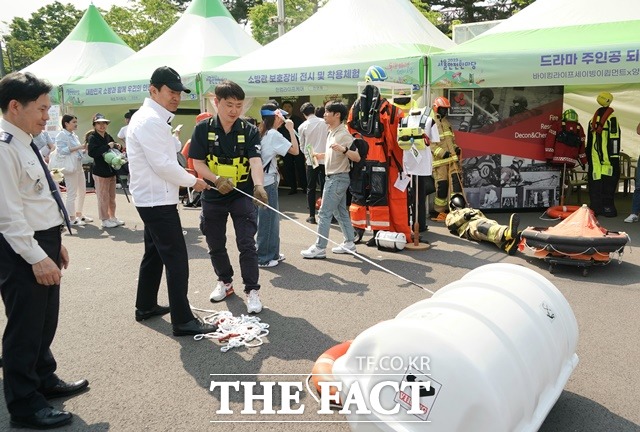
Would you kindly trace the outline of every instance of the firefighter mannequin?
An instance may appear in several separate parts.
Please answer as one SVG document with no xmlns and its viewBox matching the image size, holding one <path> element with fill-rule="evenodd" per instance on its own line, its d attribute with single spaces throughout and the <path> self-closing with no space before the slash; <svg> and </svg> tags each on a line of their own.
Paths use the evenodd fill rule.
<svg viewBox="0 0 640 432">
<path fill-rule="evenodd" d="M 398 130 L 398 143 L 404 153 L 403 162 L 405 172 L 411 176 L 412 193 L 411 204 L 413 210 L 414 222 L 418 222 L 420 232 L 426 231 L 426 196 L 433 192 L 432 163 L 432 156 L 429 145 L 440 141 L 439 134 L 433 118 L 429 116 L 429 109 L 425 107 L 420 109 L 414 109 L 408 112 L 408 115 L 401 119 Z M 426 186 L 430 183 L 431 187 Z"/>
<path fill-rule="evenodd" d="M 434 99 L 432 115 L 439 132 L 440 141 L 431 145 L 431 149 L 433 156 L 433 172 L 436 188 L 436 195 L 434 201 L 434 209 L 438 214 L 434 220 L 439 221 L 444 221 L 448 207 L 448 202 L 453 193 L 462 193 L 461 176 L 461 169 L 458 158 L 461 152 L 460 148 L 456 145 L 453 130 L 447 118 L 448 112 L 451 106 L 448 99 L 441 96 Z"/>
<path fill-rule="evenodd" d="M 557 121 L 552 124 L 547 134 L 545 141 L 545 156 L 548 162 L 555 165 L 565 165 L 571 169 L 578 165 L 585 166 L 587 162 L 585 150 L 585 134 L 582 126 L 578 121 L 578 114 L 573 109 L 569 109 L 563 112 L 561 121 Z"/>
<path fill-rule="evenodd" d="M 460 237 L 479 242 L 482 241 L 491 242 L 510 255 L 515 254 L 520 237 L 518 230 L 519 220 L 519 215 L 513 213 L 510 217 L 509 225 L 500 225 L 497 221 L 486 218 L 484 214 L 480 211 L 467 206 L 466 200 L 462 194 L 454 194 L 449 202 L 450 212 L 446 217 L 445 224 L 451 233 Z"/>
<path fill-rule="evenodd" d="M 374 233 L 374 237 L 366 245 L 375 246 L 375 233 L 381 230 L 405 234 L 407 240 L 411 235 L 408 222 L 407 190 L 402 191 L 393 186 L 401 173 L 404 177 L 402 166 L 403 152 L 397 144 L 397 130 L 399 122 L 403 115 L 402 111 L 381 96 L 377 87 L 368 83 L 350 110 L 347 125 L 351 133 L 359 133 L 367 141 L 369 148 L 363 173 L 351 186 L 352 200 L 349 210 L 352 222 L 360 238 L 367 226 L 367 218 Z M 367 73 L 367 81 L 380 81 L 379 76 L 387 76 L 381 68 L 373 66 Z"/>
<path fill-rule="evenodd" d="M 588 184 L 590 199 L 590 207 L 596 215 L 603 215 L 607 217 L 617 217 L 617 211 L 614 202 L 614 194 L 617 188 L 620 175 L 619 157 L 621 142 L 621 130 L 617 119 L 610 105 L 613 99 L 611 93 L 603 92 L 598 95 L 597 102 L 601 107 L 597 109 L 588 126 L 586 153 L 589 165 L 588 172 Z"/>
</svg>

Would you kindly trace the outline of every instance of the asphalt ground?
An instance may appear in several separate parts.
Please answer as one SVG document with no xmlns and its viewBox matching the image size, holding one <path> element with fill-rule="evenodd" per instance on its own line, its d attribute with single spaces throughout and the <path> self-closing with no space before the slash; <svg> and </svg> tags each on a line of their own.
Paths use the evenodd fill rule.
<svg viewBox="0 0 640 432">
<path fill-rule="evenodd" d="M 59 327 L 52 349 L 58 362 L 58 374 L 63 380 L 89 379 L 91 390 L 71 398 L 51 401 L 55 407 L 75 413 L 73 424 L 60 430 L 72 431 L 282 431 L 345 431 L 350 429 L 343 415 L 318 416 L 318 406 L 305 389 L 300 400 L 307 407 L 302 415 L 242 415 L 243 397 L 231 391 L 230 405 L 233 415 L 215 415 L 220 406 L 220 392 L 209 390 L 213 374 L 247 374 L 241 377 L 221 377 L 241 381 L 303 381 L 320 355 L 329 348 L 353 337 L 380 321 L 390 319 L 407 306 L 430 296 L 427 292 L 350 255 L 327 254 L 327 260 L 303 260 L 299 252 L 314 243 L 315 235 L 287 219 L 281 222 L 281 251 L 287 259 L 275 268 L 260 270 L 261 296 L 265 309 L 258 316 L 271 327 L 261 347 L 237 348 L 224 353 L 215 341 L 172 336 L 169 315 L 137 323 L 134 319 L 135 290 L 139 263 L 143 252 L 143 226 L 136 211 L 119 190 L 117 214 L 127 225 L 106 231 L 95 222 L 63 240 L 71 255 L 71 266 L 64 272 Z M 426 238 L 432 245 L 431 250 L 391 253 L 359 245 L 358 252 L 407 279 L 434 291 L 486 263 L 505 262 L 525 266 L 548 278 L 568 300 L 579 323 L 578 365 L 540 430 L 548 432 L 581 431 L 640 431 L 640 255 L 636 250 L 640 242 L 640 224 L 623 224 L 632 198 L 628 196 L 619 198 L 620 217 L 600 221 L 609 230 L 626 230 L 632 238 L 619 264 L 616 260 L 605 267 L 593 268 L 585 278 L 577 267 L 560 267 L 551 275 L 545 263 L 526 254 L 508 256 L 491 244 L 478 244 L 450 235 L 442 223 L 430 222 Z M 230 310 L 235 316 L 246 312 L 240 279 L 234 232 L 229 221 L 227 246 L 236 272 L 236 295 L 215 305 L 207 299 L 216 281 L 198 225 L 199 209 L 180 209 L 190 260 L 190 301 L 193 307 L 211 310 Z M 281 211 L 314 231 L 316 227 L 304 223 L 308 214 L 304 194 L 289 196 L 281 189 Z M 522 213 L 521 226 L 550 226 L 557 222 L 539 220 L 540 213 Z M 0 430 L 8 429 L 9 417 L 3 400 L 0 404 Z M 96 217 L 95 195 L 87 195 L 84 212 Z M 339 228 L 333 225 L 330 239 L 341 242 Z M 508 213 L 491 214 L 499 222 L 507 223 Z M 287 420 L 306 421 L 328 420 L 332 423 L 291 423 Z M 167 304 L 164 281 L 159 303 Z M 257 374 L 297 374 L 288 377 L 264 376 Z M 273 403 L 278 410 L 278 395 Z"/>
</svg>

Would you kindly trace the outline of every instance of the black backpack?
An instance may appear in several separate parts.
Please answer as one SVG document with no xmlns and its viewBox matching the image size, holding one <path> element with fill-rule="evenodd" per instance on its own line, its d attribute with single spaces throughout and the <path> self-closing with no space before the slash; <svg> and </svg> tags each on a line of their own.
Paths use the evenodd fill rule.
<svg viewBox="0 0 640 432">
<path fill-rule="evenodd" d="M 360 161 L 358 162 L 350 161 L 351 167 L 349 174 L 352 180 L 357 179 L 361 176 L 362 172 L 365 167 L 366 158 L 368 153 L 369 145 L 367 141 L 359 134 L 356 133 L 352 135 L 355 137 L 351 147 L 355 146 L 360 156 Z"/>
</svg>

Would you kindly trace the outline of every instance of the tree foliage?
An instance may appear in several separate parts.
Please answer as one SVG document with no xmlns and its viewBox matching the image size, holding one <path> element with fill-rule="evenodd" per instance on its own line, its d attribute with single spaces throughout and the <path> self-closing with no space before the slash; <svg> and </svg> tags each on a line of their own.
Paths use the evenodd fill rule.
<svg viewBox="0 0 640 432">
<path fill-rule="evenodd" d="M 445 33 L 451 34 L 451 25 L 457 23 L 469 23 L 496 20 L 507 19 L 512 15 L 535 1 L 536 0 L 486 0 L 482 2 L 475 0 L 430 0 L 429 3 L 432 11 L 437 11 L 441 14 L 438 28 Z M 415 5 L 416 2 L 427 3 L 427 0 L 412 0 Z"/>
<path fill-rule="evenodd" d="M 262 0 L 222 0 L 225 7 L 226 7 L 237 22 L 243 25 L 247 24 L 248 20 L 249 10 L 256 6 L 262 5 L 265 2 Z"/>
<path fill-rule="evenodd" d="M 104 16 L 105 20 L 118 35 L 133 49 L 137 51 L 149 44 L 160 36 L 178 20 L 180 14 L 179 7 L 175 2 L 167 2 L 163 0 L 139 0 L 131 2 L 131 6 L 123 7 L 113 6 Z"/>
<path fill-rule="evenodd" d="M 36 61 L 57 46 L 71 31 L 76 25 L 82 16 L 83 12 L 78 10 L 71 4 L 64 5 L 57 1 L 40 8 L 27 20 L 16 16 L 9 25 L 10 33 L 5 38 L 7 50 L 4 54 L 6 71 L 19 70 Z"/>
<path fill-rule="evenodd" d="M 265 2 L 251 8 L 249 12 L 248 18 L 252 26 L 252 35 L 255 40 L 264 45 L 278 38 L 277 8 L 275 3 Z M 316 12 L 318 8 L 326 3 L 326 0 L 284 0 L 285 12 L 285 21 L 284 26 L 286 32 L 300 24 Z"/>
<path fill-rule="evenodd" d="M 432 11 L 428 1 L 426 0 L 411 0 L 412 4 L 433 24 L 437 26 L 442 20 L 441 14 L 436 11 Z"/>
</svg>

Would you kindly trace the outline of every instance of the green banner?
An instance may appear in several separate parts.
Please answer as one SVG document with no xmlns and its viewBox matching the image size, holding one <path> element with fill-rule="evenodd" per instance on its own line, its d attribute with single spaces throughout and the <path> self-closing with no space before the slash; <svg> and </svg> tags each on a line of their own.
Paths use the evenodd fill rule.
<svg viewBox="0 0 640 432">
<path fill-rule="evenodd" d="M 495 53 L 453 54 L 439 53 L 430 57 L 430 74 L 432 86 L 444 88 L 457 87 L 456 88 L 566 85 L 582 85 L 604 83 L 621 83 L 636 82 L 640 80 L 640 42 L 637 47 L 613 46 L 607 49 L 573 50 L 550 50 L 536 54 L 513 52 Z"/>
<path fill-rule="evenodd" d="M 95 106 L 115 105 L 120 104 L 138 105 L 143 103 L 144 99 L 149 96 L 149 79 L 145 80 L 136 80 L 117 83 L 80 85 L 76 84 L 69 84 L 64 86 L 64 98 L 65 106 L 70 107 Z M 192 90 L 191 94 L 182 93 L 182 100 L 194 100 L 198 99 L 198 94 L 196 91 L 196 75 L 190 76 L 182 76 L 182 80 L 186 87 Z"/>
<path fill-rule="evenodd" d="M 344 65 L 324 66 L 301 68 L 294 68 L 283 70 L 262 71 L 258 70 L 234 72 L 203 72 L 203 93 L 212 92 L 217 84 L 226 79 L 232 80 L 240 85 L 249 97 L 271 97 L 301 95 L 322 95 L 340 93 L 354 93 L 357 88 L 357 83 L 365 80 L 366 71 L 373 64 L 369 62 Z M 424 83 L 423 58 L 417 57 L 375 63 L 384 69 L 388 77 L 386 81 L 413 85 L 415 90 L 420 89 Z"/>
</svg>

